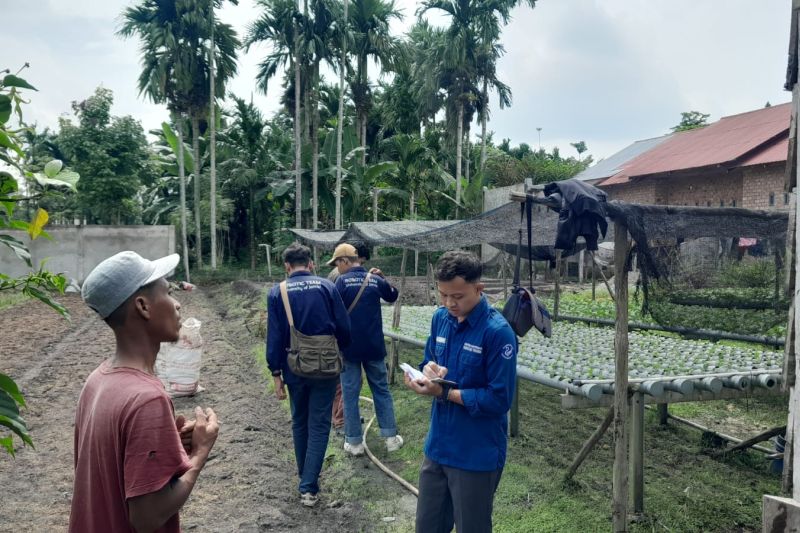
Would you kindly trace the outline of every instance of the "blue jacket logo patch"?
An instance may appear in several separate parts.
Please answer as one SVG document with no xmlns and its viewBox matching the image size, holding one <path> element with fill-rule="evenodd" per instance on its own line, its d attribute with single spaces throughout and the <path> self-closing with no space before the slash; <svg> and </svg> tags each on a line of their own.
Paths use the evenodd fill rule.
<svg viewBox="0 0 800 533">
<path fill-rule="evenodd" d="M 506 359 L 511 359 L 514 353 L 514 349 L 512 344 L 507 344 L 502 348 L 501 353 L 502 357 Z"/>
</svg>

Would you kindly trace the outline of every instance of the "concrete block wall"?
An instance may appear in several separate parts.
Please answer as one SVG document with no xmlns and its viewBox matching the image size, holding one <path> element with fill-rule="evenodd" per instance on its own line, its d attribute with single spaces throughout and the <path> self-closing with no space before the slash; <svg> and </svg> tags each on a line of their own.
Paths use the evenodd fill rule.
<svg viewBox="0 0 800 533">
<path fill-rule="evenodd" d="M 656 204 L 656 193 L 655 182 L 651 181 L 642 181 L 610 186 L 601 188 L 607 192 L 609 200 L 618 200 L 631 203 L 648 204 Z"/>
<path fill-rule="evenodd" d="M 742 197 L 742 176 L 740 172 L 735 171 L 728 173 L 704 176 L 691 176 L 672 178 L 661 178 L 658 182 L 656 198 L 664 205 L 713 207 L 741 207 Z"/>
<path fill-rule="evenodd" d="M 513 192 L 525 192 L 525 185 L 521 182 L 520 184 L 492 189 L 484 190 L 484 200 L 483 211 L 485 212 L 502 206 L 510 202 L 510 194 Z M 495 258 L 498 254 L 499 250 L 487 244 L 481 245 L 481 253 L 482 261 L 487 262 Z"/>
<path fill-rule="evenodd" d="M 743 168 L 743 190 L 742 207 L 753 209 L 789 209 L 789 193 L 784 193 L 785 181 L 785 163 L 777 165 L 767 165 L 747 167 Z M 774 200 L 770 206 L 770 195 Z"/>
<path fill-rule="evenodd" d="M 53 272 L 62 272 L 68 277 L 82 282 L 92 269 L 104 259 L 121 251 L 132 250 L 149 259 L 155 259 L 175 252 L 176 247 L 174 226 L 169 225 L 147 226 L 112 226 L 89 225 L 85 226 L 54 226 L 45 228 L 52 240 L 41 237 L 31 242 L 26 232 L 13 231 L 5 232 L 24 242 L 30 249 L 34 268 L 38 269 L 40 262 L 46 259 L 46 269 Z M 7 246 L 0 246 L 0 272 L 16 277 L 27 274 L 30 270 Z"/>
<path fill-rule="evenodd" d="M 742 207 L 752 209 L 789 209 L 789 197 L 784 194 L 784 181 L 785 163 L 746 167 L 718 173 L 699 176 L 648 178 L 632 183 L 602 187 L 609 195 L 609 199 L 635 203 L 662 205 L 713 207 Z M 770 205 L 770 195 L 773 195 L 773 205 Z"/>
</svg>

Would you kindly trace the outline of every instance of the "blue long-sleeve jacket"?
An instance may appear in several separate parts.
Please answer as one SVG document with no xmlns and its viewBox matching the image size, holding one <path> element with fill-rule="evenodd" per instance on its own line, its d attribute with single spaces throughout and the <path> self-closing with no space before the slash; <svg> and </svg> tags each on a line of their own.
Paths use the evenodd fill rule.
<svg viewBox="0 0 800 533">
<path fill-rule="evenodd" d="M 350 344 L 351 338 L 350 320 L 340 296 L 331 282 L 306 271 L 292 273 L 287 280 L 287 291 L 296 330 L 306 335 L 335 335 L 340 350 Z M 303 379 L 292 373 L 287 364 L 287 351 L 290 346 L 290 329 L 280 292 L 280 287 L 276 284 L 271 290 L 268 296 L 268 326 L 266 343 L 268 368 L 273 373 L 281 371 L 285 383 L 296 383 Z"/>
<path fill-rule="evenodd" d="M 357 362 L 375 360 L 382 360 L 386 356 L 380 300 L 382 299 L 390 303 L 396 301 L 399 295 L 399 291 L 380 276 L 372 275 L 355 307 L 350 314 L 352 330 L 359 337 L 350 346 L 343 350 L 344 357 L 350 361 Z M 335 285 L 343 300 L 345 308 L 349 308 L 361 288 L 367 272 L 365 268 L 359 266 L 338 277 Z"/>
<path fill-rule="evenodd" d="M 442 307 L 434 313 L 421 369 L 429 360 L 448 368 L 446 379 L 457 382 L 464 405 L 434 399 L 432 407 L 431 422 L 424 449 L 426 456 L 440 464 L 471 471 L 491 471 L 504 467 L 507 448 L 507 415 L 514 396 L 516 381 L 517 340 L 515 334 L 502 315 L 483 299 L 461 324 Z"/>
</svg>

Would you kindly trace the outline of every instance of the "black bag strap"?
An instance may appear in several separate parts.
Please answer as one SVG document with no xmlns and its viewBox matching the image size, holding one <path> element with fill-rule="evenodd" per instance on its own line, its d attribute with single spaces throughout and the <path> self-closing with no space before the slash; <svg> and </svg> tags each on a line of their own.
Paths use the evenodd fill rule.
<svg viewBox="0 0 800 533">
<path fill-rule="evenodd" d="M 525 207 L 527 222 L 527 236 L 528 248 L 529 270 L 529 286 L 532 290 L 533 282 L 532 245 L 532 199 L 528 196 L 526 196 Z"/>
<path fill-rule="evenodd" d="M 523 229 L 523 221 L 525 210 L 524 204 L 521 204 L 520 219 L 520 224 L 518 234 L 518 244 L 516 254 L 516 260 L 514 276 L 512 285 L 515 288 L 520 287 L 521 254 L 522 237 Z"/>
</svg>

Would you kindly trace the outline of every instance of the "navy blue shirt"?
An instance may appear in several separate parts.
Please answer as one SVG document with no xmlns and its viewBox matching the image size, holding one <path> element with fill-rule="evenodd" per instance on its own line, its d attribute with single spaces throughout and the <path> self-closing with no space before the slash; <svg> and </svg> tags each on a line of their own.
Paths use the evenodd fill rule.
<svg viewBox="0 0 800 533">
<path fill-rule="evenodd" d="M 386 356 L 380 300 L 383 299 L 389 303 L 397 301 L 399 291 L 378 275 L 371 275 L 369 281 L 355 307 L 350 314 L 352 331 L 358 334 L 358 338 L 350 346 L 343 350 L 343 354 L 346 359 L 355 362 L 381 360 Z M 335 285 L 341 296 L 346 309 L 350 307 L 361 287 L 367 272 L 363 265 L 353 268 L 336 279 Z"/>
<path fill-rule="evenodd" d="M 351 336 L 350 321 L 340 295 L 330 281 L 314 275 L 307 271 L 300 271 L 290 275 L 287 281 L 287 291 L 293 317 L 295 328 L 305 335 L 335 335 L 340 350 L 350 344 Z M 292 373 L 288 366 L 287 355 L 291 340 L 289 324 L 281 296 L 279 283 L 270 290 L 267 303 L 268 313 L 268 325 L 266 346 L 268 366 L 271 372 L 281 371 L 285 384 L 297 383 L 304 379 Z"/>
<path fill-rule="evenodd" d="M 422 367 L 430 360 L 448 369 L 446 379 L 457 382 L 464 405 L 434 399 L 430 427 L 423 452 L 432 460 L 443 465 L 470 471 L 491 471 L 504 467 L 507 447 L 507 414 L 512 403 L 516 382 L 517 338 L 504 317 L 482 297 L 480 302 L 460 324 L 443 306 L 434 313 Z"/>
</svg>

